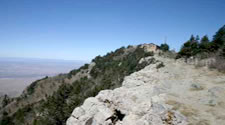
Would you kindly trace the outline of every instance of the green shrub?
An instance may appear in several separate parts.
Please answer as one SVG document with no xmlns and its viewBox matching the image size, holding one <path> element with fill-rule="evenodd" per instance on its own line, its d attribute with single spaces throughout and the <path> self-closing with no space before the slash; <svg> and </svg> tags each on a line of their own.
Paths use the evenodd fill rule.
<svg viewBox="0 0 225 125">
<path fill-rule="evenodd" d="M 145 53 L 144 57 L 153 56 L 154 56 L 154 52 L 145 52 Z"/>
<path fill-rule="evenodd" d="M 23 124 L 27 121 L 25 121 L 26 116 L 27 116 L 31 113 L 33 113 L 32 107 L 33 106 L 29 104 L 24 107 L 19 109 L 13 114 L 12 118 L 14 118 L 14 120 L 12 120 L 16 123 L 14 124 Z"/>
<path fill-rule="evenodd" d="M 12 118 L 8 116 L 8 113 L 4 111 L 3 114 L 2 118 L 0 120 L 0 125 L 14 125 L 13 121 L 12 123 Z"/>
<path fill-rule="evenodd" d="M 160 45 L 160 49 L 165 52 L 168 51 L 169 51 L 169 45 L 165 43 Z"/>
<path fill-rule="evenodd" d="M 29 85 L 27 88 L 27 94 L 29 95 L 33 94 L 36 86 L 37 86 L 38 82 L 43 80 L 48 79 L 48 76 L 45 77 L 39 80 L 37 80 Z"/>
<path fill-rule="evenodd" d="M 156 66 L 156 69 L 160 69 L 159 68 L 165 67 L 164 63 L 162 62 Z"/>
<path fill-rule="evenodd" d="M 225 60 L 223 57 L 217 56 L 214 62 L 210 63 L 209 68 L 217 69 L 219 71 L 225 73 L 225 62 L 224 64 Z"/>
<path fill-rule="evenodd" d="M 4 97 L 2 101 L 2 106 L 3 108 L 8 105 L 11 101 L 11 99 L 6 95 L 4 95 Z"/>
</svg>

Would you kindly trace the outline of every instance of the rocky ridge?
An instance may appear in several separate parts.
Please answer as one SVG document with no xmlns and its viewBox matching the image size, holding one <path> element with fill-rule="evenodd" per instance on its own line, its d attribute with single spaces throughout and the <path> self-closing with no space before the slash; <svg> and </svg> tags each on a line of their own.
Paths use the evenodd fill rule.
<svg viewBox="0 0 225 125">
<path fill-rule="evenodd" d="M 155 63 L 147 66 L 145 68 L 126 77 L 123 83 L 122 87 L 112 90 L 102 90 L 97 96 L 86 99 L 82 106 L 75 108 L 71 116 L 67 121 L 67 125 L 161 125 L 165 124 L 174 125 L 184 125 L 188 124 L 207 125 L 221 125 L 225 123 L 225 98 L 224 100 L 225 92 L 225 75 L 216 71 L 211 71 L 206 68 L 197 68 L 192 65 L 188 65 L 182 60 L 176 60 L 156 56 L 147 58 L 154 58 L 156 59 Z"/>
</svg>

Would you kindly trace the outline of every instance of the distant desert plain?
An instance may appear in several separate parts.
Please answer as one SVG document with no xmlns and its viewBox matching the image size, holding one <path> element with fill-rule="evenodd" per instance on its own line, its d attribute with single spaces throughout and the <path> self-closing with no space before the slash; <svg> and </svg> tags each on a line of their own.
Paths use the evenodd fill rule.
<svg viewBox="0 0 225 125">
<path fill-rule="evenodd" d="M 71 70 L 78 68 L 82 65 L 88 61 L 75 61 L 61 60 L 45 59 L 25 58 L 5 58 L 1 57 L 0 60 L 0 96 L 7 94 L 8 96 L 15 97 L 20 95 L 24 89 L 34 81 L 42 78 L 46 76 L 53 76 L 57 75 L 61 73 L 67 73 Z"/>
</svg>

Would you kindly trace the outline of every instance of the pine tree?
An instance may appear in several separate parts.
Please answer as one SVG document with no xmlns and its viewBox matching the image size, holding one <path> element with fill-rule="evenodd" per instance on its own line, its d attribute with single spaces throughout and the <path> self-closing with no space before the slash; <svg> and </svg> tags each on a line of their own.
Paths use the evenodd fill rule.
<svg viewBox="0 0 225 125">
<path fill-rule="evenodd" d="M 2 102 L 2 107 L 4 107 L 9 104 L 10 100 L 10 98 L 6 95 L 5 95 Z"/>
<path fill-rule="evenodd" d="M 200 38 L 199 39 L 199 35 L 197 35 L 195 40 L 198 42 L 199 42 Z"/>
<path fill-rule="evenodd" d="M 12 121 L 11 117 L 8 116 L 8 113 L 4 111 L 0 122 L 0 125 L 14 125 L 14 123 Z"/>
<path fill-rule="evenodd" d="M 191 35 L 191 37 L 189 41 L 191 41 L 191 42 L 195 40 L 195 39 L 194 35 Z"/>
<path fill-rule="evenodd" d="M 192 35 L 191 34 L 190 40 L 186 42 L 185 42 L 180 51 L 178 54 L 178 56 L 182 56 L 189 57 L 196 55 L 198 52 L 199 54 L 199 44 L 196 40 L 196 38 Z"/>
<path fill-rule="evenodd" d="M 209 39 L 207 35 L 205 35 L 205 37 L 204 35 L 200 41 L 199 48 L 201 53 L 202 52 L 208 52 L 210 48 L 210 43 Z"/>
<path fill-rule="evenodd" d="M 219 29 L 216 33 L 213 38 L 213 42 L 215 45 L 214 46 L 218 47 L 215 49 L 218 49 L 225 44 L 225 25 Z"/>
<path fill-rule="evenodd" d="M 160 48 L 163 52 L 164 50 L 164 52 L 169 50 L 169 45 L 166 43 L 162 44 L 161 43 Z"/>
<path fill-rule="evenodd" d="M 209 43 L 210 42 L 208 36 L 206 35 L 204 36 L 203 36 L 200 42 L 203 43 Z"/>
</svg>

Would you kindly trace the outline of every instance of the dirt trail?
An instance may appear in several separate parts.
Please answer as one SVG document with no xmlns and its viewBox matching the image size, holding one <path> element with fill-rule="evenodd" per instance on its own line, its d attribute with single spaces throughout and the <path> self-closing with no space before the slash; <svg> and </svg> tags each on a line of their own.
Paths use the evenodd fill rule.
<svg viewBox="0 0 225 125">
<path fill-rule="evenodd" d="M 206 68 L 197 68 L 192 65 L 188 65 L 180 60 L 177 61 L 169 59 L 164 58 L 156 57 L 157 59 L 163 61 L 166 67 L 159 69 L 160 71 L 151 76 L 159 76 L 159 83 L 161 83 L 161 86 L 166 86 L 168 87 L 165 92 L 166 94 L 166 103 L 173 106 L 173 109 L 180 111 L 183 115 L 187 117 L 189 123 L 200 125 L 225 125 L 225 74 L 220 73 L 216 71 L 212 71 Z"/>
</svg>

